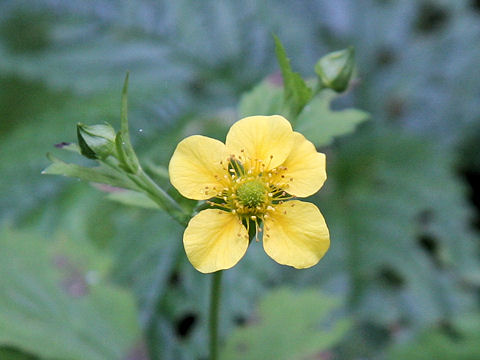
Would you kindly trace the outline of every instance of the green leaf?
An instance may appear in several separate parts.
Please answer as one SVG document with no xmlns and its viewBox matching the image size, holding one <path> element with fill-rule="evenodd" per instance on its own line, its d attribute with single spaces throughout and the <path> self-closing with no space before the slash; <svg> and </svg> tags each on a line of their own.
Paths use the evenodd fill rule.
<svg viewBox="0 0 480 360">
<path fill-rule="evenodd" d="M 51 359 L 94 360 L 118 360 L 126 357 L 140 336 L 134 299 L 130 293 L 106 283 L 101 269 L 108 260 L 93 252 L 85 258 L 86 251 L 79 252 L 71 248 L 71 244 L 64 238 L 59 242 L 48 241 L 33 233 L 1 229 L 0 234 L 0 332 L 0 346 L 14 347 L 43 358 Z M 83 247 L 89 246 L 84 242 Z"/>
<path fill-rule="evenodd" d="M 133 148 L 130 138 L 129 128 L 128 121 L 128 93 L 129 73 L 127 72 L 125 79 L 123 88 L 122 92 L 121 105 L 121 130 L 117 134 L 115 139 L 115 143 L 120 162 L 121 162 L 125 170 L 135 175 L 140 167 L 140 165 L 137 156 Z"/>
<path fill-rule="evenodd" d="M 338 96 L 333 90 L 323 90 L 320 94 L 315 97 L 303 110 L 297 118 L 295 130 L 305 134 L 316 146 L 324 146 L 329 144 L 337 137 L 353 132 L 358 125 L 369 118 L 369 114 L 363 111 L 355 109 L 347 109 L 335 111 L 330 108 L 331 102 Z"/>
<path fill-rule="evenodd" d="M 432 327 L 421 332 L 407 342 L 402 344 L 398 344 L 389 351 L 387 358 L 394 360 L 408 360 L 412 359 L 421 360 L 465 360 L 480 359 L 480 314 L 474 313 L 456 318 L 450 328 Z"/>
<path fill-rule="evenodd" d="M 474 248 L 475 237 L 469 224 L 471 213 L 465 202 L 463 184 L 452 174 L 453 154 L 444 148 L 394 129 L 386 129 L 378 126 L 374 129 L 366 129 L 342 145 L 336 155 L 335 162 L 331 158 L 328 170 L 329 179 L 325 186 L 329 191 L 320 191 L 320 196 L 325 196 L 320 207 L 326 218 L 335 244 L 324 261 L 324 269 L 334 272 L 349 272 L 352 286 L 349 295 L 349 305 L 363 318 L 387 326 L 406 320 L 416 325 L 448 318 L 452 313 L 464 310 L 470 293 L 463 284 L 470 281 L 473 273 L 478 271 L 479 267 Z M 322 276 L 327 277 L 324 270 Z"/>
<path fill-rule="evenodd" d="M 0 359 L 5 360 L 38 360 L 38 357 L 33 356 L 13 349 L 7 348 L 0 348 Z"/>
<path fill-rule="evenodd" d="M 41 172 L 42 174 L 55 175 L 59 175 L 77 178 L 86 181 L 99 183 L 127 189 L 138 190 L 138 187 L 129 179 L 121 173 L 112 170 L 112 169 L 102 166 L 91 168 L 73 164 L 66 163 L 50 154 L 47 154 L 48 157 L 53 163 Z"/>
<path fill-rule="evenodd" d="M 295 291 L 285 288 L 273 292 L 263 298 L 259 306 L 258 318 L 252 324 L 236 329 L 227 341 L 221 358 L 227 360 L 241 359 L 258 360 L 268 359 L 285 360 L 303 359 L 308 356 L 316 354 L 333 346 L 339 341 L 350 327 L 350 322 L 345 319 L 332 319 L 332 313 L 337 310 L 341 304 L 339 300 L 321 293 L 317 290 L 307 290 Z"/>
<path fill-rule="evenodd" d="M 257 115 L 276 115 L 278 114 L 287 117 L 289 116 L 288 109 L 284 103 L 284 92 L 283 87 L 277 86 L 267 79 L 256 86 L 250 91 L 245 93 L 242 97 L 239 104 L 239 109 L 238 109 L 240 118 Z"/>
<path fill-rule="evenodd" d="M 160 209 L 159 205 L 146 195 L 142 193 L 135 191 L 126 190 L 120 189 L 122 190 L 115 191 L 111 193 L 107 196 L 108 199 L 119 202 L 126 205 L 140 207 L 150 209 Z"/>
<path fill-rule="evenodd" d="M 275 53 L 282 73 L 285 91 L 284 94 L 286 104 L 290 107 L 292 116 L 295 117 L 311 99 L 312 95 L 312 91 L 298 73 L 293 72 L 285 50 L 281 42 L 277 36 L 274 36 L 275 44 Z"/>
<path fill-rule="evenodd" d="M 123 170 L 127 172 L 132 174 L 136 174 L 139 169 L 139 165 L 138 160 L 131 146 L 132 145 L 128 146 L 126 141 L 124 139 L 123 131 L 119 131 L 115 138 L 115 142 L 116 150 L 120 166 Z"/>
</svg>

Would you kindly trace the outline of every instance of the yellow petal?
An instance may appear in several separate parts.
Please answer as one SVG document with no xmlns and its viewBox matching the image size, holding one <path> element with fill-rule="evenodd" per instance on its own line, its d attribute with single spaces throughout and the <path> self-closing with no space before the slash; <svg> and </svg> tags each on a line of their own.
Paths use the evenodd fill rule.
<svg viewBox="0 0 480 360">
<path fill-rule="evenodd" d="M 307 268 L 313 266 L 321 259 L 328 249 L 330 244 L 329 235 L 329 231 L 322 215 L 318 209 L 314 204 L 295 200 L 280 204 L 275 206 L 275 211 L 270 212 L 269 217 L 265 219 L 264 226 L 263 246 L 267 254 L 278 263 L 295 267 L 296 268 Z"/>
<path fill-rule="evenodd" d="M 293 133 L 291 125 L 286 119 L 278 115 L 271 116 L 253 116 L 242 119 L 233 124 L 228 133 L 226 139 L 226 146 L 230 154 L 237 156 L 246 156 L 253 160 L 264 160 L 267 167 L 266 170 L 273 168 L 284 162 L 291 150 L 293 145 Z"/>
<path fill-rule="evenodd" d="M 231 268 L 243 257 L 247 249 L 249 242 L 247 231 L 237 216 L 231 213 L 223 211 L 211 209 L 207 209 L 202 211 L 191 219 L 184 233 L 183 242 L 188 259 L 197 270 L 203 273 L 210 273 L 219 270 Z"/>
<path fill-rule="evenodd" d="M 184 196 L 191 199 L 202 200 L 210 198 L 214 196 L 223 188 L 222 182 L 223 176 L 227 173 L 220 162 L 226 160 L 228 156 L 225 145 L 221 142 L 217 140 L 199 135 L 195 135 L 182 140 L 178 145 L 169 163 L 169 174 L 172 185 Z"/>
<path fill-rule="evenodd" d="M 287 189 L 288 193 L 300 197 L 307 197 L 317 192 L 321 187 L 327 178 L 326 171 L 326 165 L 325 154 L 317 152 L 314 145 L 298 132 L 294 132 L 294 144 L 291 152 L 283 164 L 288 170 L 284 173 L 285 179 L 289 185 Z"/>
</svg>

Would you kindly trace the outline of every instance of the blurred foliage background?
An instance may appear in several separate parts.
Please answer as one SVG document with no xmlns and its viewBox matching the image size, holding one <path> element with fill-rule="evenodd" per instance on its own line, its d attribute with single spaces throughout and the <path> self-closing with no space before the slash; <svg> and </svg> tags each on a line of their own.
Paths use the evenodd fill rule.
<svg viewBox="0 0 480 360">
<path fill-rule="evenodd" d="M 76 180 L 39 175 L 48 164 L 45 152 L 59 152 L 52 145 L 75 140 L 76 122 L 119 124 L 121 87 L 126 70 L 130 70 L 130 120 L 133 142 L 145 167 L 165 185 L 160 166 L 166 166 L 177 142 L 187 135 L 198 133 L 223 139 L 229 126 L 239 117 L 237 107 L 242 95 L 263 79 L 277 72 L 272 32 L 281 38 L 297 72 L 312 78 L 314 63 L 325 53 L 352 45 L 356 50 L 358 64 L 356 85 L 331 105 L 335 110 L 352 106 L 370 113 L 372 118 L 353 133 L 319 149 L 327 154 L 329 180 L 313 199 L 323 212 L 331 230 L 332 246 L 323 260 L 311 269 L 299 271 L 281 266 L 269 259 L 258 244 L 252 244 L 243 261 L 225 273 L 221 319 L 222 359 L 480 359 L 480 268 L 479 253 L 480 163 L 480 42 L 480 1 L 442 0 L 232 1 L 112 1 L 2 0 L 0 10 L 0 358 L 9 360 L 30 359 L 206 359 L 208 277 L 196 272 L 184 256 L 180 228 L 159 210 L 125 206 L 106 198 L 104 190 Z"/>
</svg>

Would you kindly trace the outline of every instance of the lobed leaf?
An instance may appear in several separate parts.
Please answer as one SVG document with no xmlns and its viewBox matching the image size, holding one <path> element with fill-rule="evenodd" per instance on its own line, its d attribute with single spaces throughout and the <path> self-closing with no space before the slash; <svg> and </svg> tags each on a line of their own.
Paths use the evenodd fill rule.
<svg viewBox="0 0 480 360">
<path fill-rule="evenodd" d="M 323 294 L 317 290 L 295 290 L 284 288 L 270 293 L 263 298 L 260 303 L 257 317 L 252 323 L 236 329 L 228 340 L 223 351 L 222 358 L 226 360 L 241 359 L 261 360 L 268 358 L 279 360 L 289 360 L 302 359 L 312 355 L 318 354 L 336 344 L 343 336 L 350 327 L 350 323 L 346 318 L 333 318 L 333 313 L 339 309 L 341 303 L 338 299 Z"/>
<path fill-rule="evenodd" d="M 369 118 L 369 114 L 363 111 L 356 109 L 347 109 L 335 111 L 331 109 L 331 102 L 338 96 L 333 90 L 323 90 L 320 94 L 315 97 L 303 110 L 297 118 L 295 130 L 305 134 L 316 146 L 324 146 L 328 145 L 337 137 L 345 135 L 354 131 L 357 126 Z"/>
</svg>

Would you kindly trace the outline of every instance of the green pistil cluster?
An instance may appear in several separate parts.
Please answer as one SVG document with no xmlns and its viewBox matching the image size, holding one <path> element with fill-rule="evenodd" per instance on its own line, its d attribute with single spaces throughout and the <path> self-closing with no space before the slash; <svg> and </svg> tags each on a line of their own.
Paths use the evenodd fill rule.
<svg viewBox="0 0 480 360">
<path fill-rule="evenodd" d="M 240 185 L 237 190 L 236 194 L 240 203 L 245 206 L 249 208 L 255 208 L 264 204 L 267 196 L 267 190 L 265 186 L 262 181 L 256 180 L 250 180 Z"/>
<path fill-rule="evenodd" d="M 260 160 L 249 160 L 245 162 L 235 159 L 233 154 L 228 163 L 220 162 L 226 172 L 223 177 L 222 181 L 224 186 L 221 192 L 217 192 L 215 197 L 218 201 L 207 201 L 210 205 L 218 209 L 230 212 L 239 216 L 240 219 L 247 220 L 247 228 L 250 220 L 254 221 L 258 228 L 259 222 L 265 220 L 271 212 L 275 211 L 275 205 L 292 198 L 292 196 L 286 192 L 289 186 L 288 182 L 293 180 L 291 177 L 290 180 L 285 179 L 284 172 L 288 169 L 282 166 L 269 170 L 265 170 L 266 164 Z M 207 186 L 204 193 L 208 193 L 210 190 Z M 221 179 L 217 175 L 215 179 Z M 217 191 L 214 187 L 212 190 Z"/>
</svg>

